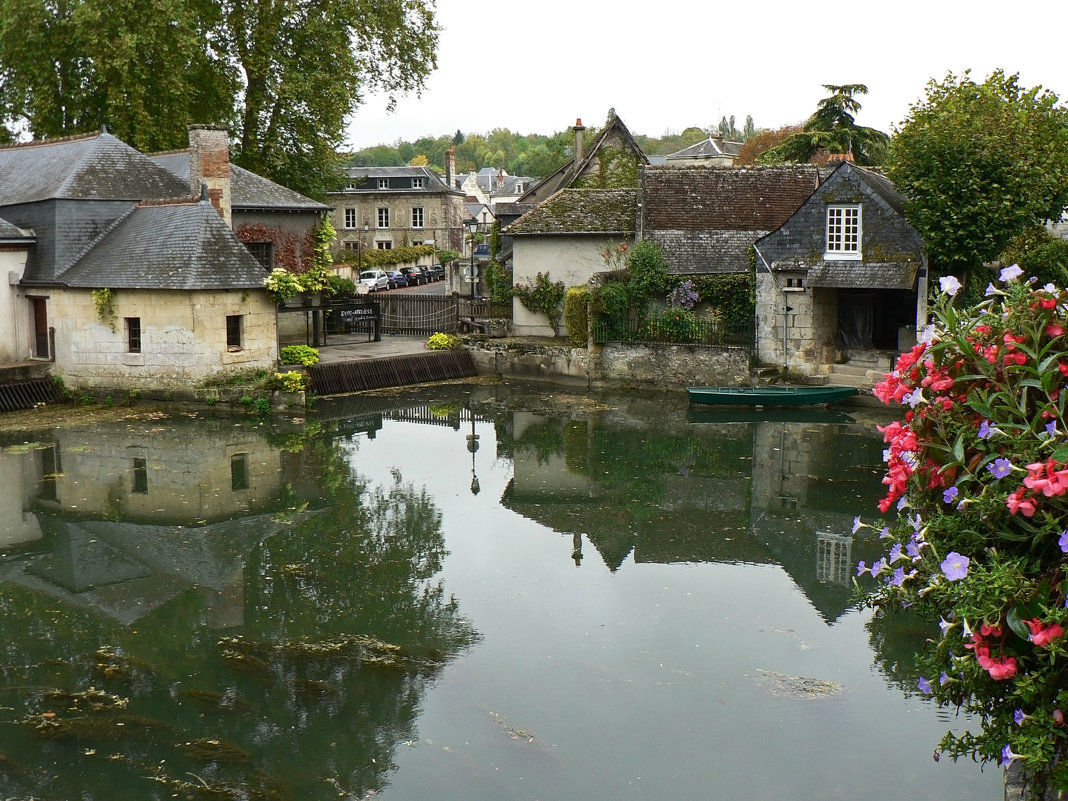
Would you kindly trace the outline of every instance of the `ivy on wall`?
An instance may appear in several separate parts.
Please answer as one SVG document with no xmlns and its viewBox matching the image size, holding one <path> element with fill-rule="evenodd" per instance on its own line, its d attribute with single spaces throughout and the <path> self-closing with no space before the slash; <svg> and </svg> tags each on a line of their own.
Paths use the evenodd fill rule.
<svg viewBox="0 0 1068 801">
<path fill-rule="evenodd" d="M 279 226 L 270 226 L 260 223 L 240 224 L 234 232 L 243 244 L 271 242 L 273 254 L 273 267 L 284 269 L 297 275 L 312 269 L 316 243 L 315 231 L 311 230 L 302 236 Z"/>
</svg>

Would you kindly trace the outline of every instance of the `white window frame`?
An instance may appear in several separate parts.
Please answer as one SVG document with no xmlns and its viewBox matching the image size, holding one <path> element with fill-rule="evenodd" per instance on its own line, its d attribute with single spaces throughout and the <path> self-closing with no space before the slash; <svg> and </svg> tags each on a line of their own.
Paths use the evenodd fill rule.
<svg viewBox="0 0 1068 801">
<path fill-rule="evenodd" d="M 858 204 L 836 204 L 827 206 L 825 221 L 825 260 L 862 260 L 862 207 Z"/>
<path fill-rule="evenodd" d="M 424 208 L 421 206 L 411 207 L 411 227 L 414 229 L 420 229 L 424 228 L 424 223 L 425 219 L 424 214 Z"/>
<path fill-rule="evenodd" d="M 379 190 L 389 189 L 389 178 L 377 178 L 377 186 Z"/>
<path fill-rule="evenodd" d="M 424 177 L 413 177 L 411 187 L 414 189 L 420 189 L 424 188 Z"/>
<path fill-rule="evenodd" d="M 344 229 L 354 229 L 358 227 L 358 209 L 349 207 L 350 208 L 344 208 Z"/>
<path fill-rule="evenodd" d="M 382 229 L 390 229 L 390 211 L 388 207 L 377 207 L 377 228 Z"/>
</svg>

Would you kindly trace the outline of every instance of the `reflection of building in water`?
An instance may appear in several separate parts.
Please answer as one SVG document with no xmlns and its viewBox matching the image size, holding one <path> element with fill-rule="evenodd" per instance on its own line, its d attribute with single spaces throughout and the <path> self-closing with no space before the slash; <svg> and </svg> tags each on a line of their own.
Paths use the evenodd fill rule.
<svg viewBox="0 0 1068 801">
<path fill-rule="evenodd" d="M 853 536 L 846 534 L 837 534 L 820 531 L 816 533 L 817 549 L 817 580 L 821 582 L 832 583 L 849 586 L 854 573 L 855 563 L 852 558 L 852 550 Z"/>
<path fill-rule="evenodd" d="M 612 571 L 630 557 L 636 562 L 750 562 L 782 565 L 827 620 L 835 619 L 850 606 L 853 562 L 851 528 L 854 517 L 873 507 L 878 498 L 881 443 L 868 427 L 856 424 L 797 421 L 712 423 L 671 430 L 609 430 L 591 421 L 568 421 L 517 414 L 514 418 L 514 477 L 502 500 L 507 507 L 573 538 L 570 555 L 581 554 L 581 534 L 594 546 Z"/>
<path fill-rule="evenodd" d="M 16 525 L 5 528 L 3 549 L 23 551 L 2 565 L 2 579 L 78 606 L 90 608 L 128 625 L 185 591 L 195 589 L 203 594 L 211 624 L 221 627 L 240 624 L 243 613 L 244 562 L 259 542 L 288 525 L 268 514 L 279 510 L 287 475 L 301 476 L 299 460 L 269 443 L 262 432 L 238 424 L 198 420 L 194 424 L 137 422 L 120 427 L 63 429 L 52 444 L 20 454 L 0 454 L 0 472 L 19 492 L 4 495 L 4 505 L 19 505 L 18 514 L 4 515 Z"/>
</svg>

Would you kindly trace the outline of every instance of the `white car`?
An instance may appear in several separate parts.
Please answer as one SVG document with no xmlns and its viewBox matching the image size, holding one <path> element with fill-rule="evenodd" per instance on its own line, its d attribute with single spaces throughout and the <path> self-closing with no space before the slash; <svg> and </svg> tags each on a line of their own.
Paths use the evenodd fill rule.
<svg viewBox="0 0 1068 801">
<path fill-rule="evenodd" d="M 389 286 L 387 274 L 382 270 L 367 270 L 360 273 L 360 283 L 368 287 L 368 291 L 375 292 L 373 291 L 387 290 Z"/>
</svg>

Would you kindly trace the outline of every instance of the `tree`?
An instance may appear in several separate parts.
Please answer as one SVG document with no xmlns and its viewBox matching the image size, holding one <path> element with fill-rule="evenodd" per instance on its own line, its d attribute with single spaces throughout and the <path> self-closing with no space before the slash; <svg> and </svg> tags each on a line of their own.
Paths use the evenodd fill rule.
<svg viewBox="0 0 1068 801">
<path fill-rule="evenodd" d="M 855 163 L 864 165 L 880 163 L 884 155 L 890 138 L 884 132 L 855 124 L 855 115 L 861 107 L 855 96 L 868 93 L 864 84 L 823 85 L 832 94 L 818 102 L 817 109 L 802 126 L 802 130 L 786 139 L 782 144 L 761 155 L 761 164 L 807 163 L 820 153 L 851 154 Z"/>
<path fill-rule="evenodd" d="M 435 64 L 438 33 L 431 0 L 321 0 L 313 4 L 296 0 L 7 0 L 0 21 L 0 114 L 7 132 L 26 130 L 35 137 L 53 137 L 90 130 L 105 124 L 131 145 L 144 151 L 184 145 L 188 123 L 209 123 L 230 126 L 236 141 L 234 161 L 242 166 L 316 197 L 334 183 L 346 121 L 369 91 L 385 91 L 392 107 L 398 95 L 420 90 Z"/>
<path fill-rule="evenodd" d="M 760 158 L 764 153 L 777 147 L 791 137 L 801 132 L 801 126 L 793 125 L 769 131 L 763 131 L 748 137 L 736 156 L 734 163 L 739 166 L 746 165 L 754 165 L 760 163 Z"/>
<path fill-rule="evenodd" d="M 887 166 L 888 175 L 907 198 L 906 217 L 926 241 L 932 267 L 941 274 L 968 270 L 996 258 L 1012 237 L 1045 220 L 1058 218 L 1068 201 L 1068 116 L 1055 95 L 1040 88 L 1020 88 L 1016 75 L 1007 76 L 998 69 L 982 85 L 974 82 L 967 71 L 959 77 L 950 73 L 941 83 L 929 82 L 925 99 L 911 107 L 910 113 L 891 144 Z"/>
</svg>

